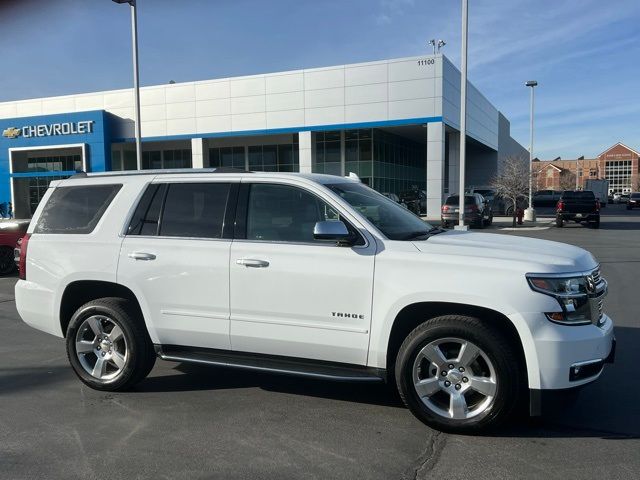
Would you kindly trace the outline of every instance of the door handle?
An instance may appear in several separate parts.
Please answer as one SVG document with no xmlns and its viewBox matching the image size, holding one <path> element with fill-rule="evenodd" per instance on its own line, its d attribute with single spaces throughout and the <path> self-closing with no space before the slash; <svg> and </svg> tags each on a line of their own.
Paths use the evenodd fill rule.
<svg viewBox="0 0 640 480">
<path fill-rule="evenodd" d="M 259 268 L 265 268 L 269 266 L 269 262 L 264 260 L 254 259 L 237 259 L 235 264 L 241 265 L 246 267 Z"/>
<path fill-rule="evenodd" d="M 152 253 L 140 252 L 132 252 L 128 254 L 128 257 L 133 259 L 136 260 L 142 260 L 147 261 L 154 260 L 156 259 L 156 255 Z"/>
</svg>

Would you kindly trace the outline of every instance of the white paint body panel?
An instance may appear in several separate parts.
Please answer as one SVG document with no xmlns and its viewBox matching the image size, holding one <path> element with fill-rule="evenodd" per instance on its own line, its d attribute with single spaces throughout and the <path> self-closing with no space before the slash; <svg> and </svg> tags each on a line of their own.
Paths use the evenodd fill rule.
<svg viewBox="0 0 640 480">
<path fill-rule="evenodd" d="M 321 184 L 345 180 L 332 176 L 264 173 L 243 175 L 215 174 L 215 181 L 284 183 L 308 190 L 329 203 L 352 223 L 368 241 L 366 247 L 355 247 L 217 240 L 125 238 L 121 235 L 131 211 L 145 187 L 156 175 L 108 176 L 55 182 L 51 185 L 122 183 L 122 188 L 90 235 L 31 235 L 27 258 L 27 280 L 16 283 L 16 304 L 23 321 L 46 332 L 62 336 L 59 314 L 61 297 L 67 285 L 76 280 L 99 280 L 121 283 L 137 296 L 149 333 L 154 343 L 168 343 L 274 354 L 386 368 L 389 336 L 397 315 L 409 305 L 419 302 L 448 302 L 487 308 L 507 317 L 516 328 L 525 353 L 529 388 L 557 389 L 580 384 L 568 382 L 568 368 L 573 363 L 603 358 L 610 352 L 613 328 L 607 316 L 603 326 L 566 327 L 547 322 L 543 312 L 560 311 L 556 299 L 530 290 L 524 274 L 585 272 L 598 266 L 590 252 L 566 244 L 518 237 L 465 232 L 446 232 L 422 241 L 392 241 L 385 238 L 374 226 Z M 201 173 L 184 175 L 162 174 L 162 181 L 212 181 L 212 174 Z M 159 255 L 154 262 L 135 262 L 128 257 L 129 250 L 142 250 Z M 249 268 L 235 264 L 237 258 L 256 258 L 269 261 L 269 268 Z M 35 215 L 29 233 L 33 231 L 48 193 Z M 355 317 L 333 317 L 333 312 L 359 314 Z"/>
</svg>

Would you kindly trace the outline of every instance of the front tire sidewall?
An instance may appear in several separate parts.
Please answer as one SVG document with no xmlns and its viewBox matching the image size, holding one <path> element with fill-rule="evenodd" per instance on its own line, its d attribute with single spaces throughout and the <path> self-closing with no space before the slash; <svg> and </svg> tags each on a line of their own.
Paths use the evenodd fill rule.
<svg viewBox="0 0 640 480">
<path fill-rule="evenodd" d="M 508 362 L 514 362 L 514 358 L 508 359 L 509 349 L 493 341 L 491 334 L 482 331 L 476 332 L 454 322 L 446 322 L 450 325 L 430 325 L 426 322 L 415 330 L 422 329 L 417 335 L 407 337 L 398 355 L 395 371 L 399 390 L 404 401 L 415 416 L 424 423 L 433 428 L 447 432 L 458 433 L 472 433 L 498 425 L 508 417 L 516 405 L 520 385 L 518 368 Z M 496 375 L 496 393 L 492 404 L 483 412 L 469 419 L 448 419 L 437 414 L 428 409 L 419 397 L 414 387 L 412 374 L 413 364 L 416 356 L 424 346 L 433 341 L 447 337 L 456 337 L 472 342 L 482 349 L 492 362 Z"/>
<path fill-rule="evenodd" d="M 107 305 L 94 304 L 81 307 L 74 315 L 69 324 L 66 335 L 66 342 L 67 354 L 72 367 L 80 380 L 92 388 L 99 390 L 118 391 L 130 384 L 136 373 L 136 368 L 141 352 L 140 343 L 130 325 L 131 319 L 119 311 Z M 101 315 L 107 317 L 122 329 L 127 345 L 127 360 L 125 366 L 117 377 L 109 380 L 101 380 L 94 377 L 84 370 L 77 356 L 75 343 L 78 329 L 86 319 L 94 315 Z"/>
</svg>

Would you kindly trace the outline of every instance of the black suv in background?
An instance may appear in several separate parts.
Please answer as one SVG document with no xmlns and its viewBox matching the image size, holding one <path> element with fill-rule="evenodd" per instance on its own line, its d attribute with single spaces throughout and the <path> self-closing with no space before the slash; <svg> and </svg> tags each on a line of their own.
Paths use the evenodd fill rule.
<svg viewBox="0 0 640 480">
<path fill-rule="evenodd" d="M 493 214 L 490 203 L 481 195 L 477 194 L 466 194 L 464 202 L 464 221 L 471 226 L 480 228 L 491 225 L 493 220 Z M 456 223 L 459 217 L 459 206 L 460 202 L 459 195 L 449 195 L 441 209 L 441 223 L 442 227 L 446 228 Z"/>
<path fill-rule="evenodd" d="M 640 192 L 634 192 L 629 195 L 629 198 L 626 209 L 629 210 L 640 207 Z"/>
<path fill-rule="evenodd" d="M 596 198 L 594 192 L 590 191 L 564 191 L 556 206 L 556 227 L 563 227 L 565 221 L 574 221 L 578 223 L 586 222 L 595 228 L 599 228 L 600 224 L 600 203 Z"/>
<path fill-rule="evenodd" d="M 417 189 L 413 189 L 401 192 L 399 196 L 400 202 L 404 204 L 408 209 L 414 213 L 419 215 L 426 214 L 426 191 Z"/>
<path fill-rule="evenodd" d="M 560 199 L 563 192 L 559 191 L 551 190 L 541 190 L 534 192 L 532 202 L 534 207 L 550 207 L 555 206 Z"/>
</svg>

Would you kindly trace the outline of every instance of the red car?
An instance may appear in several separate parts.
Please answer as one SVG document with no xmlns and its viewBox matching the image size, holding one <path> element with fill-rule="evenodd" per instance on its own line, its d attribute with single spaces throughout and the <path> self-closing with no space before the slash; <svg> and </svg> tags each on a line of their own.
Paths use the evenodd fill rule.
<svg viewBox="0 0 640 480">
<path fill-rule="evenodd" d="M 12 220 L 4 220 L 0 221 L 0 276 L 10 275 L 16 271 L 16 264 L 14 258 L 14 248 L 16 247 L 18 240 L 24 236 L 29 226 L 29 220 Z"/>
</svg>

